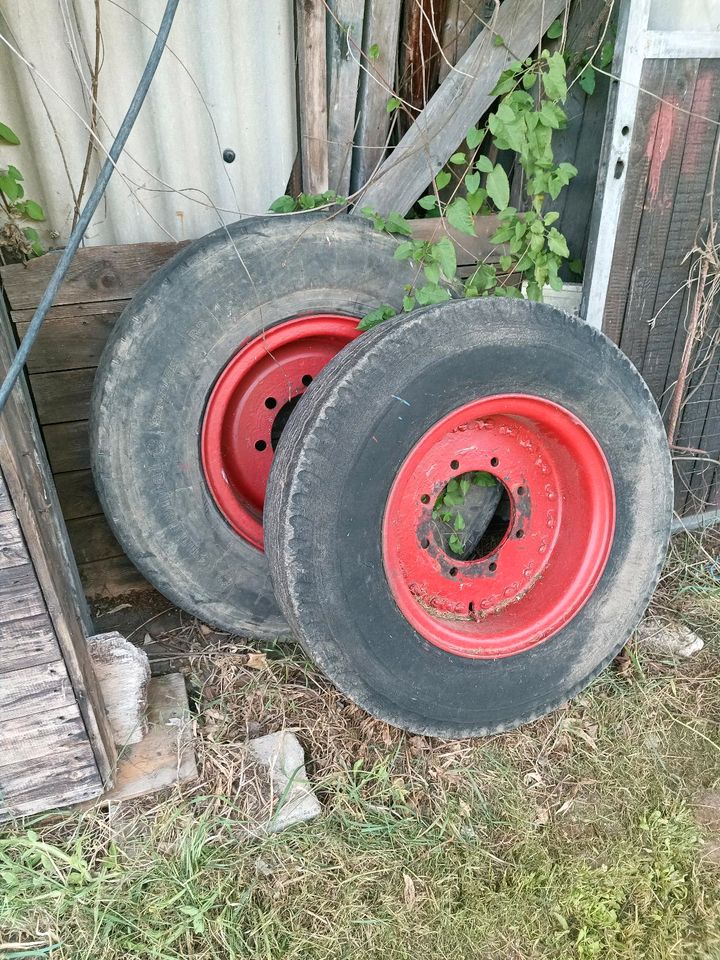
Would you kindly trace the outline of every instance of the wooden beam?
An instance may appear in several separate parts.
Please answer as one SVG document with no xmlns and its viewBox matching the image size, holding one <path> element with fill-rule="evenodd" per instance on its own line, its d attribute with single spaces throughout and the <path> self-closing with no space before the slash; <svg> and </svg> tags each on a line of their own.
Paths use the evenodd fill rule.
<svg viewBox="0 0 720 960">
<path fill-rule="evenodd" d="M 323 0 L 296 0 L 298 70 L 298 102 L 303 191 L 307 193 L 317 194 L 328 190 L 328 124 L 326 78 L 326 9 Z"/>
<path fill-rule="evenodd" d="M 458 147 L 469 129 L 493 103 L 492 91 L 501 72 L 511 60 L 525 58 L 531 53 L 546 30 L 565 8 L 566 0 L 506 0 L 500 7 L 491 29 L 483 30 L 457 65 L 457 69 L 448 76 L 390 156 L 383 162 L 352 213 L 358 213 L 364 205 L 383 213 L 394 211 L 406 213 Z M 505 46 L 496 46 L 493 39 L 500 35 L 505 42 Z"/>
<path fill-rule="evenodd" d="M 358 128 L 352 168 L 351 187 L 353 193 L 365 185 L 384 156 L 390 123 L 390 116 L 387 111 L 387 103 L 394 91 L 401 6 L 401 0 L 367 0 L 366 7 L 358 113 Z M 368 56 L 371 50 L 378 54 L 374 57 Z"/>
<path fill-rule="evenodd" d="M 327 35 L 328 65 L 328 157 L 329 187 L 342 197 L 350 193 L 350 177 L 355 130 L 360 70 L 359 60 L 362 41 L 364 10 L 364 0 L 328 0 Z"/>
</svg>

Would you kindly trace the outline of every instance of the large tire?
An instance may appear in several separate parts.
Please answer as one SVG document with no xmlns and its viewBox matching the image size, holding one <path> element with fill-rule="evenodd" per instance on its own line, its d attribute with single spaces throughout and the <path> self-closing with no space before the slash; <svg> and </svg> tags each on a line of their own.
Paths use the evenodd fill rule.
<svg viewBox="0 0 720 960">
<path fill-rule="evenodd" d="M 146 284 L 120 317 L 100 362 L 92 400 L 91 441 L 93 471 L 99 495 L 113 532 L 134 564 L 157 589 L 177 605 L 205 621 L 233 633 L 269 636 L 288 630 L 275 601 L 264 554 L 233 529 L 211 493 L 201 459 L 200 439 L 206 405 L 220 374 L 248 341 L 278 329 L 284 321 L 311 313 L 356 318 L 385 303 L 399 308 L 412 272 L 409 264 L 393 260 L 396 241 L 355 218 L 311 215 L 249 219 L 220 230 L 188 246 Z M 273 456 L 268 444 L 264 456 Z"/>
<path fill-rule="evenodd" d="M 266 547 L 279 605 L 308 654 L 343 692 L 379 719 L 421 734 L 456 737 L 497 733 L 533 719 L 561 705 L 590 682 L 618 652 L 644 612 L 660 574 L 670 532 L 672 497 L 670 458 L 661 418 L 646 386 L 628 360 L 599 332 L 547 305 L 491 299 L 455 302 L 394 318 L 342 351 L 311 387 L 283 437 L 269 478 Z M 549 412 L 586 453 L 573 459 L 557 436 L 538 434 L 556 460 L 535 460 L 543 472 L 549 462 L 563 480 L 562 513 L 550 511 L 554 489 L 540 481 L 514 487 L 517 510 L 496 554 L 463 566 L 445 557 L 437 541 L 428 549 L 428 527 L 417 526 L 418 543 L 449 583 L 485 587 L 502 572 L 504 550 L 541 549 L 544 526 L 558 528 L 543 574 L 483 617 L 468 614 L 457 629 L 492 631 L 528 611 L 530 625 L 540 598 L 561 620 L 525 637 L 523 649 L 494 648 L 492 635 L 460 652 L 416 625 L 428 611 L 398 590 L 404 569 L 395 562 L 392 505 L 408 495 L 412 463 L 425 438 L 467 404 L 532 403 Z M 482 449 L 482 430 L 497 431 L 497 444 L 517 442 L 518 457 L 527 455 L 526 427 L 535 421 L 517 419 L 516 441 L 500 416 L 472 422 Z M 440 635 L 455 628 L 449 607 L 428 612 Z M 464 424 L 453 427 L 464 450 L 473 431 Z M 586 491 L 587 516 L 573 486 L 577 470 L 577 490 Z M 589 533 L 597 546 L 585 549 L 585 526 Z"/>
</svg>

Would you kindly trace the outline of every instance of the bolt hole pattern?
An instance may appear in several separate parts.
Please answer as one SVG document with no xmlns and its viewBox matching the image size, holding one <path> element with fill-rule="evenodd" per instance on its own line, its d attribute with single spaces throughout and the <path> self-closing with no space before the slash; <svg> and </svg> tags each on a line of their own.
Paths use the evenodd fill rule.
<svg viewBox="0 0 720 960">
<path fill-rule="evenodd" d="M 449 570 L 449 575 L 453 577 L 457 576 L 458 571 L 458 567 L 451 567 Z"/>
<path fill-rule="evenodd" d="M 423 504 L 426 504 L 430 502 L 430 496 L 427 494 L 423 494 L 420 499 Z"/>
<path fill-rule="evenodd" d="M 515 533 L 516 538 L 521 539 L 524 537 L 524 531 L 521 529 Z"/>
<path fill-rule="evenodd" d="M 265 401 L 266 408 L 270 409 L 274 409 L 277 405 L 277 400 L 273 397 L 268 397 Z"/>
<path fill-rule="evenodd" d="M 266 441 L 262 440 L 258 440 L 255 444 L 255 449 L 260 452 L 264 451 L 266 449 L 267 445 Z"/>
<path fill-rule="evenodd" d="M 499 465 L 499 459 L 496 457 L 492 457 L 490 461 L 491 466 L 496 467 Z"/>
<path fill-rule="evenodd" d="M 459 461 L 455 460 L 452 460 L 450 464 L 451 470 L 455 470 L 459 469 Z"/>
<path fill-rule="evenodd" d="M 524 496 L 526 493 L 526 489 L 524 486 L 520 486 L 517 488 L 517 492 L 518 496 Z"/>
<path fill-rule="evenodd" d="M 428 539 L 424 539 L 421 541 L 421 545 L 422 549 L 428 549 L 429 545 L 429 541 Z"/>
<path fill-rule="evenodd" d="M 312 383 L 313 379 L 312 375 L 307 374 L 302 376 L 302 384 L 307 387 L 308 386 Z"/>
<path fill-rule="evenodd" d="M 489 564 L 488 568 L 490 572 L 495 572 L 497 568 L 497 563 L 493 561 Z"/>
</svg>

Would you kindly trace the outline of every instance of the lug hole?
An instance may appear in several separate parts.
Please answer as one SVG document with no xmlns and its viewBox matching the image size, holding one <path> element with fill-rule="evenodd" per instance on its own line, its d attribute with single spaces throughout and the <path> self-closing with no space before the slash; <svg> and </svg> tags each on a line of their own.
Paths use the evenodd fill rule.
<svg viewBox="0 0 720 960">
<path fill-rule="evenodd" d="M 422 549 L 427 549 L 429 546 L 429 541 L 428 539 L 424 539 L 421 541 L 421 545 Z"/>
<path fill-rule="evenodd" d="M 450 464 L 451 469 L 456 471 L 459 467 L 459 461 L 455 460 L 452 460 Z"/>
<path fill-rule="evenodd" d="M 525 487 L 524 486 L 520 486 L 517 488 L 517 492 L 518 496 L 523 496 L 525 495 L 527 491 Z"/>
<path fill-rule="evenodd" d="M 496 457 L 492 457 L 490 461 L 491 466 L 496 467 L 499 465 L 499 459 Z"/>
<path fill-rule="evenodd" d="M 515 533 L 516 538 L 521 539 L 524 537 L 524 530 L 520 529 Z"/>
<path fill-rule="evenodd" d="M 307 374 L 302 376 L 302 384 L 307 387 L 308 386 L 312 383 L 313 379 L 312 375 Z"/>
<path fill-rule="evenodd" d="M 260 452 L 264 451 L 266 449 L 267 445 L 266 441 L 262 440 L 258 440 L 255 444 L 255 449 Z"/>
<path fill-rule="evenodd" d="M 430 496 L 427 494 L 423 494 L 420 499 L 423 504 L 427 504 L 430 500 Z"/>
<path fill-rule="evenodd" d="M 270 409 L 274 409 L 277 405 L 277 400 L 273 397 L 268 397 L 265 401 L 266 408 Z"/>
<path fill-rule="evenodd" d="M 455 567 L 451 567 L 449 570 L 449 574 L 454 577 L 457 575 L 458 571 L 459 570 Z"/>
<path fill-rule="evenodd" d="M 488 568 L 490 572 L 495 572 L 497 568 L 497 563 L 493 561 L 489 564 Z"/>
<path fill-rule="evenodd" d="M 474 603 L 471 601 L 468 606 L 468 613 L 470 614 L 474 613 Z"/>
</svg>

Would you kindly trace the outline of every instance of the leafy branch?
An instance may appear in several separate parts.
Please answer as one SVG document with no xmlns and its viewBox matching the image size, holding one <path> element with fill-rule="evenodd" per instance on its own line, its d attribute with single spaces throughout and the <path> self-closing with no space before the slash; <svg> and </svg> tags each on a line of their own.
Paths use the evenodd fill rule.
<svg viewBox="0 0 720 960">
<path fill-rule="evenodd" d="M 32 256 L 38 256 L 44 252 L 37 229 L 31 226 L 20 226 L 24 221 L 45 221 L 45 214 L 39 203 L 25 196 L 23 174 L 12 163 L 5 168 L 0 168 L 0 204 L 6 220 L 0 229 L 0 248 L 19 260 L 26 260 Z M 0 143 L 16 147 L 21 141 L 10 127 L 0 121 Z"/>
</svg>

